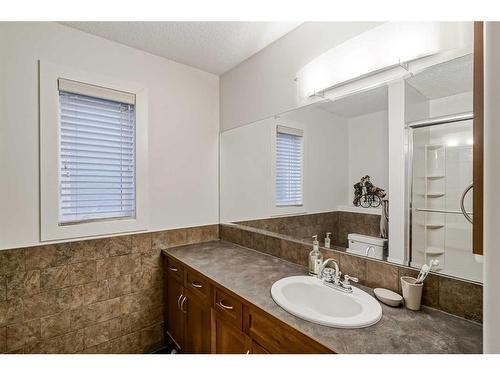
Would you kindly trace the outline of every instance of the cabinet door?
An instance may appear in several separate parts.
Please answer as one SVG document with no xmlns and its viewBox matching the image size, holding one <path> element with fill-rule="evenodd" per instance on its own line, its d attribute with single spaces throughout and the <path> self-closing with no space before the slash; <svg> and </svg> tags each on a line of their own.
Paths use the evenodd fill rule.
<svg viewBox="0 0 500 375">
<path fill-rule="evenodd" d="M 183 310 L 185 313 L 185 352 L 193 354 L 206 354 L 210 353 L 210 311 L 209 302 L 195 298 L 193 293 L 185 289 L 184 292 L 187 298 L 182 305 Z"/>
<path fill-rule="evenodd" d="M 254 341 L 252 341 L 252 348 L 251 353 L 254 354 L 271 354 L 266 349 Z"/>
<path fill-rule="evenodd" d="M 184 315 L 179 307 L 184 297 L 182 284 L 177 281 L 174 277 L 167 277 L 166 290 L 166 333 L 177 347 L 178 350 L 183 350 L 184 346 Z"/>
<path fill-rule="evenodd" d="M 252 350 L 252 340 L 240 330 L 236 328 L 231 324 L 224 321 L 224 319 L 217 316 L 216 312 L 212 310 L 212 353 L 217 354 L 249 354 Z"/>
</svg>

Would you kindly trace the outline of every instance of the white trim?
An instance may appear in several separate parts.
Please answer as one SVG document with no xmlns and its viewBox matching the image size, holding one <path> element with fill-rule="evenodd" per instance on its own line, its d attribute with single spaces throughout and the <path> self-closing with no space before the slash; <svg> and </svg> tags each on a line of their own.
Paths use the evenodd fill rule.
<svg viewBox="0 0 500 375">
<path fill-rule="evenodd" d="M 99 236 L 147 230 L 149 221 L 148 184 L 148 93 L 147 89 L 139 85 L 108 77 L 103 77 L 95 74 L 57 65 L 44 61 L 40 61 L 39 71 L 40 81 L 39 91 L 40 107 L 40 241 L 48 241 Z M 132 219 L 125 219 L 89 222 L 74 225 L 64 226 L 59 225 L 58 209 L 59 201 L 59 144 L 59 99 L 58 78 L 81 82 L 96 86 L 134 94 L 136 105 L 136 217 Z"/>
<path fill-rule="evenodd" d="M 484 101 L 484 194 L 484 257 L 483 261 L 484 277 L 484 314 L 483 341 L 484 353 L 491 354 L 500 354 L 500 348 L 500 300 L 498 296 L 498 287 L 500 283 L 500 274 L 498 270 L 500 263 L 500 253 L 497 248 L 500 241 L 500 198 L 498 192 L 498 185 L 500 181 L 500 170 L 497 165 L 500 157 L 500 129 L 498 125 L 500 121 L 500 109 L 498 105 L 500 98 L 500 72 L 498 68 L 500 61 L 500 22 L 485 22 L 484 49 Z"/>
<path fill-rule="evenodd" d="M 279 125 L 277 125 L 276 128 L 277 133 L 287 134 L 296 136 L 301 137 L 303 137 L 304 132 L 303 129 L 299 129 L 285 126 Z"/>
<path fill-rule="evenodd" d="M 135 105 L 135 94 L 112 89 L 108 88 L 85 83 L 67 79 L 59 78 L 58 81 L 58 89 L 65 92 L 82 95 L 100 98 L 128 104 Z"/>
</svg>

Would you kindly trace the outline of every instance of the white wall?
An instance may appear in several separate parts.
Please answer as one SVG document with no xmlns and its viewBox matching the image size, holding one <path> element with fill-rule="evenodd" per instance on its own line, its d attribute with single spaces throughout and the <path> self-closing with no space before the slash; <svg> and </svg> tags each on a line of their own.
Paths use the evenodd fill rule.
<svg viewBox="0 0 500 375">
<path fill-rule="evenodd" d="M 226 130 L 262 119 L 299 107 L 299 98 L 295 79 L 299 70 L 309 62 L 321 54 L 349 39 L 382 23 L 379 22 L 307 22 L 302 25 L 226 73 L 221 78 L 221 129 Z"/>
<path fill-rule="evenodd" d="M 388 139 L 388 115 L 387 111 L 380 111 L 364 115 L 348 118 L 348 135 L 349 165 L 348 182 L 349 200 L 346 204 L 351 205 L 354 195 L 353 184 L 359 181 L 362 176 L 369 175 L 373 184 L 388 191 L 388 181 L 389 177 L 388 168 L 388 154 L 389 150 Z"/>
<path fill-rule="evenodd" d="M 304 147 L 305 156 L 304 185 L 304 211 L 309 213 L 334 211 L 348 199 L 348 186 L 344 183 L 348 178 L 349 152 L 348 135 L 348 123 L 345 118 L 326 111 L 317 109 L 314 105 L 293 111 L 281 116 L 283 120 L 288 120 L 290 125 L 299 127 L 303 124 L 306 135 Z M 279 210 L 274 211 L 279 214 Z"/>
<path fill-rule="evenodd" d="M 500 169 L 497 164 L 500 159 L 500 109 L 500 68 L 500 22 L 485 22 L 485 95 L 484 162 L 484 321 L 483 331 L 484 335 L 484 353 L 500 354 L 500 300 L 498 294 L 500 283 L 500 274 L 498 270 L 500 266 L 500 253 L 499 249 L 500 239 L 500 196 L 497 189 L 500 184 Z"/>
<path fill-rule="evenodd" d="M 218 175 L 219 81 L 217 76 L 94 36 L 54 23 L 0 23 L 0 176 L 0 249 L 35 245 L 39 243 L 39 170 L 38 59 L 66 66 L 139 83 L 149 89 L 149 167 L 150 231 L 214 223 L 218 223 Z"/>
<path fill-rule="evenodd" d="M 311 108 L 294 111 L 279 118 L 271 118 L 221 133 L 221 222 L 262 218 L 278 215 L 322 212 L 336 210 L 337 206 L 343 204 L 347 200 L 348 194 L 346 183 L 347 177 L 348 137 L 346 120 L 323 110 L 315 110 Z M 304 203 L 302 207 L 276 207 L 274 203 L 274 189 L 273 174 L 276 124 L 304 129 Z"/>
<path fill-rule="evenodd" d="M 273 117 L 256 123 L 221 133 L 220 148 L 220 222 L 226 222 L 266 217 L 270 215 L 270 195 L 272 190 L 271 171 L 272 164 L 271 155 L 271 132 L 276 123 Z"/>
<path fill-rule="evenodd" d="M 429 113 L 431 117 L 434 117 L 473 111 L 473 95 L 472 91 L 468 91 L 470 92 L 466 92 L 441 98 L 433 99 L 429 101 Z"/>
</svg>

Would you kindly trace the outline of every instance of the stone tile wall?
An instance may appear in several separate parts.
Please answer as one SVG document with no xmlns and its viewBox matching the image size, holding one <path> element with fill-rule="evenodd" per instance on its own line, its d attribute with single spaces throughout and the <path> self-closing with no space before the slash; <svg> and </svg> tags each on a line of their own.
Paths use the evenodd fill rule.
<svg viewBox="0 0 500 375">
<path fill-rule="evenodd" d="M 0 251 L 0 353 L 147 353 L 155 350 L 163 345 L 162 287 L 161 250 L 169 247 L 218 239 L 218 225 L 205 226 L 66 243 Z"/>
<path fill-rule="evenodd" d="M 320 241 L 322 244 L 327 232 L 331 232 L 332 244 L 338 246 L 347 247 L 348 243 L 348 233 L 355 233 L 378 237 L 380 232 L 380 215 L 336 211 L 323 213 L 289 216 L 236 222 L 237 224 L 244 225 L 277 233 L 310 242 L 312 235 L 317 234 Z"/>
<path fill-rule="evenodd" d="M 423 291 L 422 304 L 477 322 L 482 322 L 482 312 L 483 300 L 482 285 L 436 274 L 430 274 L 425 281 Z M 275 256 L 297 264 L 306 266 L 309 252 L 312 246 L 304 241 L 297 240 L 291 237 L 249 227 L 232 224 L 230 225 L 220 224 L 220 236 L 222 240 L 231 242 Z M 401 294 L 400 276 L 409 276 L 416 277 L 418 273 L 415 269 L 370 259 L 330 249 L 321 248 L 324 257 L 336 259 L 343 273 L 351 276 L 358 277 L 361 284 L 374 288 L 379 287 L 390 289 Z"/>
</svg>

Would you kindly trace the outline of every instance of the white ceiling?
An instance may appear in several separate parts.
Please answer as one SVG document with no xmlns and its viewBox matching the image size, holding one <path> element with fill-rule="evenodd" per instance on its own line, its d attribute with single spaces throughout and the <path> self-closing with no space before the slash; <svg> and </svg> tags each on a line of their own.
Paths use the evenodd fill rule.
<svg viewBox="0 0 500 375">
<path fill-rule="evenodd" d="M 473 55 L 471 54 L 428 68 L 406 81 L 423 95 L 429 99 L 435 99 L 471 91 L 473 87 Z"/>
<path fill-rule="evenodd" d="M 352 95 L 333 101 L 327 101 L 319 103 L 318 107 L 323 110 L 345 117 L 354 117 L 383 110 L 387 110 L 388 106 L 388 93 L 387 86 L 383 86 L 381 87 L 369 90 Z"/>
<path fill-rule="evenodd" d="M 300 22 L 62 22 L 62 24 L 160 56 L 191 66 L 219 75 L 224 73 L 267 46 L 301 24 Z"/>
</svg>

